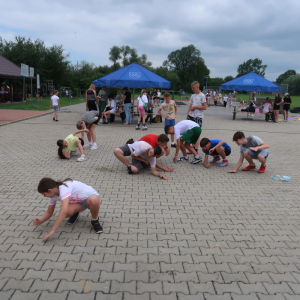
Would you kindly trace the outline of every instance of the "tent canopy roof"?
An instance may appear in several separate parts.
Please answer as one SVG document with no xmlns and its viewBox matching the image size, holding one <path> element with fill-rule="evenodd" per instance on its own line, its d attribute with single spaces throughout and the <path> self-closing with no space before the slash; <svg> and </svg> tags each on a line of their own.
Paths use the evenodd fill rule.
<svg viewBox="0 0 300 300">
<path fill-rule="evenodd" d="M 271 82 L 257 74 L 253 72 L 250 72 L 250 73 L 234 79 L 228 82 L 221 85 L 221 89 L 224 90 L 235 90 L 239 91 L 242 90 L 246 91 L 267 92 L 280 92 L 281 88 L 275 84 Z"/>
<path fill-rule="evenodd" d="M 150 71 L 136 63 L 133 63 L 129 65 L 111 73 L 101 78 L 95 80 L 91 83 L 98 87 L 104 86 L 111 87 L 116 87 L 116 88 L 120 87 L 141 88 L 159 88 L 170 89 L 171 83 L 165 79 L 158 75 Z"/>
<path fill-rule="evenodd" d="M 15 64 L 4 57 L 0 55 L 0 77 L 6 79 L 21 79 L 24 77 L 21 77 L 21 68 Z"/>
</svg>

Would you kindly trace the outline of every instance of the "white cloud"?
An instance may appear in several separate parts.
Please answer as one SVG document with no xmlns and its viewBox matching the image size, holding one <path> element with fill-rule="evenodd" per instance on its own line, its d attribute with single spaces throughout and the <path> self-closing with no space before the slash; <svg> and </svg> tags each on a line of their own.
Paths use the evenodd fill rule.
<svg viewBox="0 0 300 300">
<path fill-rule="evenodd" d="M 300 2 L 295 0 L 288 0 L 284 2 L 279 0 L 252 1 L 234 0 L 229 1 L 215 0 L 206 1 L 186 0 L 156 0 L 148 1 L 132 0 L 128 1 L 116 0 L 83 2 L 78 0 L 27 1 L 17 0 L 10 3 L 10 13 L 2 14 L 0 21 L 0 37 L 11 41 L 16 34 L 23 36 L 42 39 L 47 45 L 62 44 L 73 62 L 84 60 L 100 64 L 111 64 L 108 59 L 109 49 L 114 45 L 127 45 L 138 50 L 138 54 L 146 53 L 150 61 L 156 66 L 160 66 L 170 52 L 193 43 L 200 50 L 207 65 L 210 69 L 212 77 L 224 77 L 228 75 L 235 76 L 238 65 L 251 58 L 259 58 L 267 65 L 266 78 L 273 80 L 288 69 L 295 69 L 300 72 L 299 52 L 300 46 L 299 36 L 300 26 L 298 16 Z"/>
</svg>

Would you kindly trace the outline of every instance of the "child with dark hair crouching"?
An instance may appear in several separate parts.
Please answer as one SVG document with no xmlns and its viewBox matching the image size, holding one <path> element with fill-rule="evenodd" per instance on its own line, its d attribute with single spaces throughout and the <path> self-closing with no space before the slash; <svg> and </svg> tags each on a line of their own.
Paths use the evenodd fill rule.
<svg viewBox="0 0 300 300">
<path fill-rule="evenodd" d="M 81 157 L 76 160 L 79 162 L 84 161 L 85 159 L 84 151 L 83 147 L 84 143 L 83 139 L 76 137 L 76 134 L 85 132 L 89 134 L 89 129 L 84 129 L 75 132 L 66 137 L 64 140 L 61 139 L 57 141 L 57 145 L 59 146 L 58 151 L 58 156 L 62 159 L 70 159 L 71 153 L 75 151 L 77 146 L 81 154 Z"/>
<path fill-rule="evenodd" d="M 236 173 L 238 169 L 242 166 L 244 158 L 248 161 L 249 165 L 241 170 L 244 171 L 248 171 L 256 168 L 255 163 L 254 165 L 253 159 L 257 159 L 261 162 L 261 166 L 257 173 L 264 173 L 266 168 L 266 161 L 269 154 L 269 145 L 261 140 L 258 136 L 251 136 L 245 137 L 244 132 L 238 131 L 233 135 L 233 140 L 240 148 L 240 158 L 234 170 L 229 171 L 229 173 Z"/>
<path fill-rule="evenodd" d="M 46 213 L 42 217 L 41 219 L 35 218 L 32 225 L 37 226 L 42 224 L 52 217 L 57 202 L 61 202 L 61 206 L 59 214 L 53 227 L 49 233 L 43 236 L 42 240 L 44 241 L 54 234 L 65 218 L 70 218 L 67 222 L 68 226 L 74 224 L 78 219 L 80 212 L 86 209 L 90 209 L 92 217 L 91 224 L 95 231 L 95 232 L 99 234 L 103 232 L 103 228 L 100 224 L 98 215 L 100 207 L 99 193 L 90 186 L 78 181 L 73 181 L 72 179 L 68 178 L 62 181 L 56 181 L 50 178 L 43 178 L 39 183 L 38 188 L 38 192 L 49 198 L 49 205 Z"/>
<path fill-rule="evenodd" d="M 220 156 L 221 156 L 223 160 L 219 167 L 224 167 L 228 165 L 228 161 L 227 158 L 231 153 L 231 148 L 225 141 L 219 140 L 210 140 L 207 138 L 203 138 L 200 142 L 200 146 L 205 154 L 204 167 L 209 168 L 211 163 L 212 164 L 213 164 L 219 161 L 220 161 Z M 214 157 L 212 161 L 208 165 L 208 155 L 210 155 Z"/>
</svg>

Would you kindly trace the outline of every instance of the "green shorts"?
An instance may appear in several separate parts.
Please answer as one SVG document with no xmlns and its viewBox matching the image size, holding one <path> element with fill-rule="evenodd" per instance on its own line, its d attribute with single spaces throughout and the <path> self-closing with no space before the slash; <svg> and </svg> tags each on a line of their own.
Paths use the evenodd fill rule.
<svg viewBox="0 0 300 300">
<path fill-rule="evenodd" d="M 201 127 L 195 127 L 187 131 L 181 136 L 181 140 L 187 143 L 194 144 L 196 144 L 197 141 L 200 136 L 201 132 Z"/>
</svg>

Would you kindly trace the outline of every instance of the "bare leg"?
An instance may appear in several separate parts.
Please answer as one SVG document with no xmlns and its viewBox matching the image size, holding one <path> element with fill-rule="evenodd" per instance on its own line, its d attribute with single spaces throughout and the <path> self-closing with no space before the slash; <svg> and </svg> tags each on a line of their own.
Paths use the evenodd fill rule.
<svg viewBox="0 0 300 300">
<path fill-rule="evenodd" d="M 77 203 L 69 203 L 67 215 L 66 217 L 69 218 L 75 214 L 75 213 L 83 211 L 83 209 L 81 205 Z"/>
<path fill-rule="evenodd" d="M 220 146 L 222 147 L 219 147 L 216 149 L 217 153 L 221 156 L 223 160 L 227 158 L 226 157 L 224 147 Z"/>
<path fill-rule="evenodd" d="M 94 143 L 96 143 L 96 137 L 95 130 L 96 124 L 91 124 L 90 127 L 91 136 Z"/>
<path fill-rule="evenodd" d="M 174 136 L 175 138 L 175 135 L 173 134 L 171 134 L 171 140 L 173 144 L 175 140 Z"/>
<path fill-rule="evenodd" d="M 138 124 L 140 124 L 141 116 L 141 114 L 139 114 L 138 119 Z"/>
<path fill-rule="evenodd" d="M 260 161 L 262 165 L 265 165 L 266 164 L 266 160 L 267 160 L 263 155 L 259 154 L 258 156 L 258 160 Z"/>
<path fill-rule="evenodd" d="M 90 210 L 92 216 L 92 220 L 97 220 L 100 208 L 100 201 L 98 196 L 96 195 L 90 195 L 87 200 L 86 203 L 86 205 Z"/>
<path fill-rule="evenodd" d="M 252 158 L 248 152 L 246 151 L 243 152 L 243 153 L 246 160 L 248 161 L 249 165 L 254 166 L 255 165 Z"/>
<path fill-rule="evenodd" d="M 143 123 L 144 125 L 145 123 L 145 114 L 142 115 Z"/>
<path fill-rule="evenodd" d="M 81 142 L 82 141 L 78 140 L 77 139 L 76 144 L 82 156 L 83 154 L 84 156 L 84 150 L 82 144 L 81 146 Z"/>
<path fill-rule="evenodd" d="M 89 132 L 87 134 L 88 141 L 91 142 L 91 133 Z M 86 127 L 89 131 L 90 129 L 91 125 L 87 125 Z"/>
<path fill-rule="evenodd" d="M 130 164 L 126 157 L 124 155 L 123 151 L 119 148 L 115 148 L 114 150 L 114 154 L 117 158 L 119 160 L 124 164 L 127 166 L 131 165 Z"/>
<path fill-rule="evenodd" d="M 188 143 L 184 143 L 185 148 L 186 148 L 195 156 L 199 155 L 198 154 L 192 146 Z M 186 149 L 185 152 L 186 154 Z"/>
</svg>

